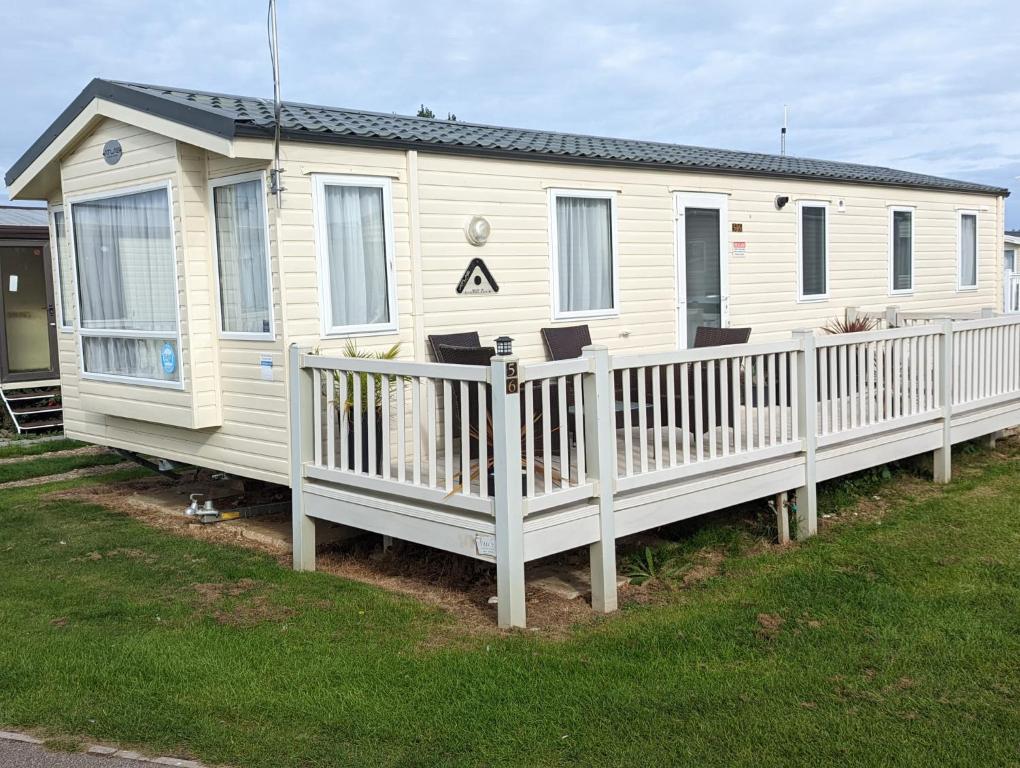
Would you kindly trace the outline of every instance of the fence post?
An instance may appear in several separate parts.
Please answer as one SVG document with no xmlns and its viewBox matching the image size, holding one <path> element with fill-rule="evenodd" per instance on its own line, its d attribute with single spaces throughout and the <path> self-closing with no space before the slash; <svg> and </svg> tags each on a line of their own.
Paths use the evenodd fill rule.
<svg viewBox="0 0 1020 768">
<path fill-rule="evenodd" d="M 491 370 L 495 524 L 496 532 L 497 593 L 498 624 L 502 627 L 524 627 L 526 620 L 523 533 L 521 450 L 521 424 L 517 358 L 509 356 L 492 357 Z"/>
<path fill-rule="evenodd" d="M 290 476 L 292 495 L 292 529 L 293 569 L 298 570 L 315 570 L 315 521 L 303 513 L 303 465 L 312 458 L 314 447 L 314 431 L 309 423 L 311 418 L 320 418 L 313 411 L 313 378 L 311 370 L 301 369 L 302 350 L 295 344 L 291 344 L 288 353 L 290 444 Z"/>
<path fill-rule="evenodd" d="M 817 358 L 814 331 L 810 329 L 800 329 L 793 332 L 795 338 L 799 338 L 802 343 L 802 358 L 797 370 L 799 399 L 797 416 L 799 432 L 804 442 L 805 468 L 805 484 L 796 490 L 797 506 L 797 538 L 802 539 L 815 535 L 817 530 L 816 448 L 817 444 L 817 409 L 818 395 L 816 379 Z"/>
<path fill-rule="evenodd" d="M 858 307 L 852 306 L 846 306 L 845 309 L 845 321 L 848 325 L 856 321 L 860 313 Z"/>
<path fill-rule="evenodd" d="M 898 322 L 899 306 L 887 306 L 885 316 L 886 328 L 893 328 L 898 327 Z"/>
<path fill-rule="evenodd" d="M 933 452 L 933 482 L 944 484 L 950 482 L 952 469 L 952 421 L 954 366 L 953 335 L 953 323 L 951 319 L 941 319 L 942 332 L 940 337 L 940 392 L 942 400 L 942 446 Z"/>
<path fill-rule="evenodd" d="M 591 370 L 583 376 L 584 445 L 587 474 L 595 483 L 595 496 L 599 509 L 600 536 L 598 541 L 590 545 L 590 561 L 592 592 L 592 605 L 595 610 L 608 613 L 618 608 L 614 498 L 616 481 L 616 460 L 612 436 L 615 425 L 614 391 L 607 347 L 591 345 L 583 348 L 582 355 L 591 362 Z"/>
<path fill-rule="evenodd" d="M 980 314 L 980 319 L 990 319 L 996 317 L 996 312 L 994 308 L 986 307 L 981 309 Z"/>
</svg>

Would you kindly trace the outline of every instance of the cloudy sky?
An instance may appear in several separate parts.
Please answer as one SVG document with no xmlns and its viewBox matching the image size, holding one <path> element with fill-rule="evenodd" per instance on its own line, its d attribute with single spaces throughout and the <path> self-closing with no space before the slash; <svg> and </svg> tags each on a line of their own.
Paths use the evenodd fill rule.
<svg viewBox="0 0 1020 768">
<path fill-rule="evenodd" d="M 789 153 L 896 167 L 1020 189 L 1020 1 L 1002 0 L 969 3 L 908 0 L 744 3 L 719 0 L 713 3 L 526 0 L 487 2 L 448 0 L 358 3 L 339 0 L 279 0 L 283 90 L 286 99 L 412 114 L 423 101 L 442 116 L 451 111 L 466 120 L 769 152 L 777 151 L 783 104 L 790 105 Z M 94 76 L 261 96 L 271 94 L 263 0 L 90 0 L 31 0 L 6 17 L 0 69 L 4 73 L 0 168 L 9 166 Z M 1020 229 L 1020 195 L 1007 204 L 1008 226 Z"/>
</svg>

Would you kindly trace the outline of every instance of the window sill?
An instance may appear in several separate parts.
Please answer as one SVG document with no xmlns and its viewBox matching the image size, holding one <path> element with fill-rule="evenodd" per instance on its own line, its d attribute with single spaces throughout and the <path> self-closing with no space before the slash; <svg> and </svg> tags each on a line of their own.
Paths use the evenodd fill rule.
<svg viewBox="0 0 1020 768">
<path fill-rule="evenodd" d="M 562 314 L 552 315 L 551 322 L 555 323 L 582 320 L 612 319 L 621 317 L 618 310 L 603 311 L 599 311 Z"/>
<path fill-rule="evenodd" d="M 183 391 L 185 388 L 183 382 L 166 381 L 108 374 L 93 373 L 81 371 L 79 376 L 84 380 L 106 383 L 123 384 L 135 386 L 156 388 Z"/>
<path fill-rule="evenodd" d="M 958 294 L 959 293 L 975 292 L 979 290 L 979 286 L 975 285 L 973 286 L 958 286 L 956 290 Z"/>
<path fill-rule="evenodd" d="M 891 290 L 887 293 L 889 297 L 909 297 L 914 295 L 915 291 L 914 289 L 905 289 L 901 290 Z"/>
<path fill-rule="evenodd" d="M 826 293 L 825 295 L 798 297 L 797 302 L 799 304 L 814 304 L 826 302 L 830 300 L 830 296 Z"/>
<path fill-rule="evenodd" d="M 242 341 L 265 342 L 276 342 L 277 340 L 274 333 L 242 333 L 220 332 L 218 339 L 225 341 Z"/>
<path fill-rule="evenodd" d="M 396 335 L 400 332 L 397 325 L 381 327 L 371 327 L 333 328 L 323 331 L 319 337 L 323 340 L 340 340 L 357 337 L 372 337 L 392 335 Z"/>
</svg>

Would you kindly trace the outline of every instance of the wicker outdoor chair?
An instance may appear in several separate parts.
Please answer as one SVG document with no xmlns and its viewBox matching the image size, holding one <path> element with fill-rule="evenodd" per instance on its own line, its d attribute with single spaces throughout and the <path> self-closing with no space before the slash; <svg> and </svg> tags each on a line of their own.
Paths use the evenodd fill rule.
<svg viewBox="0 0 1020 768">
<path fill-rule="evenodd" d="M 698 326 L 693 347 L 700 348 L 748 343 L 752 331 L 752 328 L 719 328 L 704 326 Z"/>
<path fill-rule="evenodd" d="M 587 325 L 541 328 L 541 335 L 549 357 L 552 361 L 573 359 L 581 356 L 583 348 L 592 344 L 590 331 Z"/>
<path fill-rule="evenodd" d="M 433 357 L 436 362 L 452 362 L 443 359 L 439 346 L 444 345 L 460 348 L 481 348 L 480 338 L 478 332 L 465 332 L 461 333 L 457 333 L 433 335 L 428 336 L 428 341 L 431 348 Z M 487 360 L 484 364 L 488 364 Z"/>
</svg>

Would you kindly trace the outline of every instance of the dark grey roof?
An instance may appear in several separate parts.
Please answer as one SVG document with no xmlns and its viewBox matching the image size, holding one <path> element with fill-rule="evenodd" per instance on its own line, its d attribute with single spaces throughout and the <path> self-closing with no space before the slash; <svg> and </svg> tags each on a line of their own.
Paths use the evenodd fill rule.
<svg viewBox="0 0 1020 768">
<path fill-rule="evenodd" d="M 549 160 L 636 167 L 655 167 L 787 178 L 801 178 L 1006 195 L 1008 189 L 879 167 L 802 158 L 525 129 L 518 129 L 285 102 L 282 109 L 281 132 L 285 139 L 427 150 L 524 159 Z M 93 80 L 56 122 L 7 173 L 8 184 L 17 177 L 94 97 L 101 97 L 223 136 L 272 136 L 274 124 L 271 100 L 97 79 Z"/>
<path fill-rule="evenodd" d="M 1020 238 L 1020 230 L 1006 230 L 1005 233 L 1006 236 Z"/>
<path fill-rule="evenodd" d="M 0 206 L 0 227 L 47 227 L 47 209 L 38 207 L 12 206 Z"/>
</svg>

